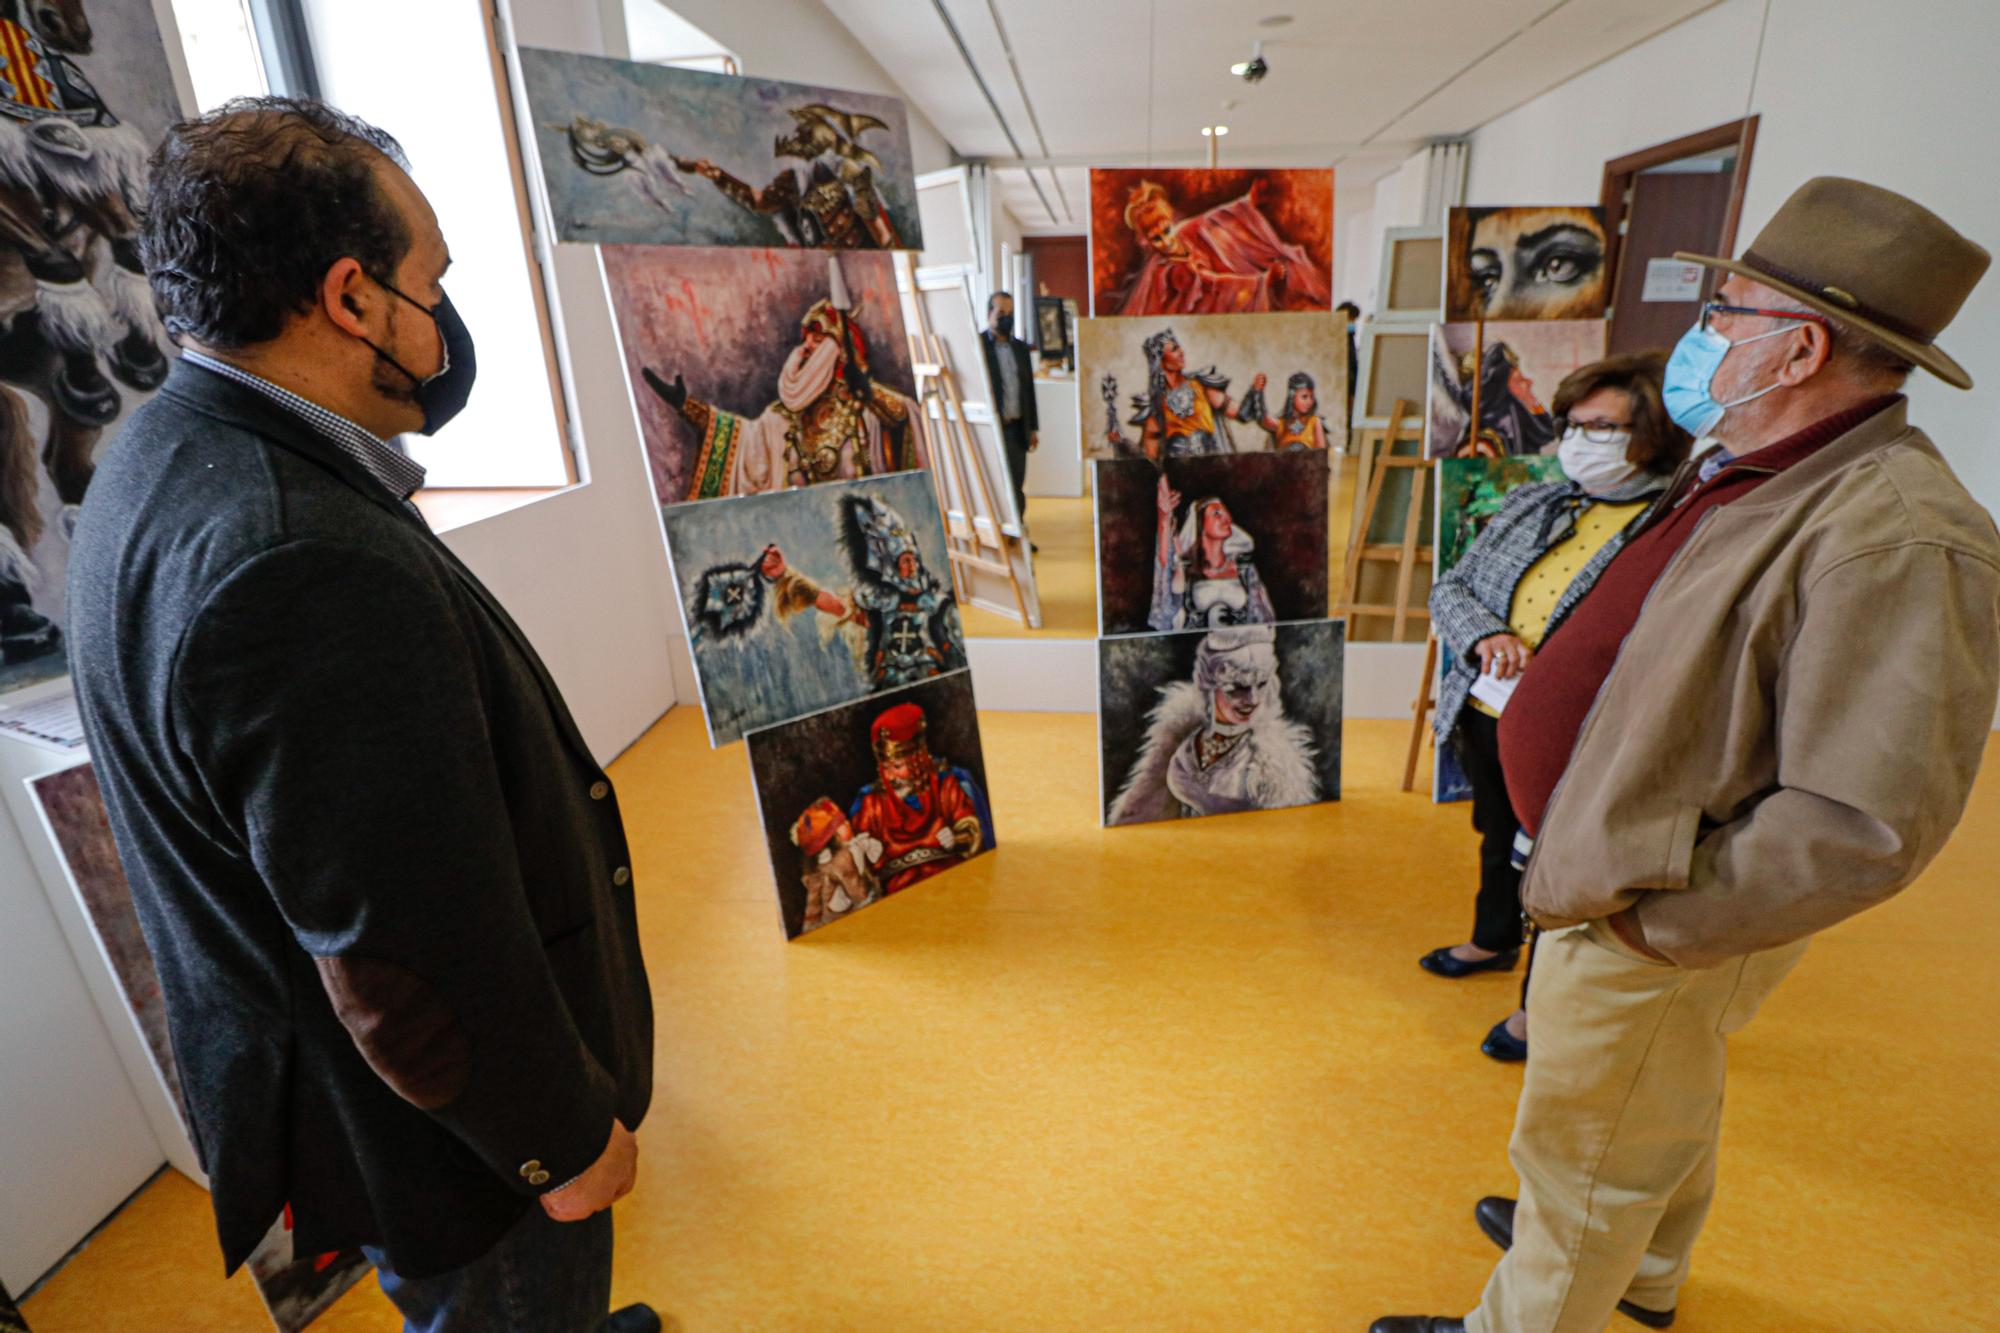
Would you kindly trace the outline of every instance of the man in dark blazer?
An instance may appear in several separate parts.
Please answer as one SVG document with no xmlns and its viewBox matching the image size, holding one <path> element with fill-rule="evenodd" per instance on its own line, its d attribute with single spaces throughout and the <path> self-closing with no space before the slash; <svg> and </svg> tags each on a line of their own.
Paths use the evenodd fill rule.
<svg viewBox="0 0 2000 1333">
<path fill-rule="evenodd" d="M 1025 529 L 1025 477 L 1028 455 L 1038 447 L 1038 418 L 1034 391 L 1031 349 L 1027 343 L 1013 336 L 1014 304 L 1009 292 L 995 291 L 987 304 L 988 327 L 980 333 L 994 398 L 994 412 L 999 423 L 1017 509 Z"/>
<path fill-rule="evenodd" d="M 184 353 L 166 384 L 108 448 L 82 511 L 68 573 L 73 669 L 95 763 L 145 934 L 158 966 L 190 1128 L 211 1185 L 225 1264 L 233 1272 L 288 1204 L 302 1255 L 362 1245 L 412 1329 L 658 1329 L 644 1306 L 607 1318 L 611 1264 L 610 1205 L 630 1189 L 651 1085 L 652 1015 L 617 799 L 535 651 L 492 596 L 429 530 L 408 500 L 423 472 L 385 440 L 443 424 L 471 390 L 472 343 L 440 286 L 449 258 L 436 219 L 388 135 L 315 103 L 257 98 L 174 128 L 155 155 L 141 249 L 158 308 Z"/>
</svg>

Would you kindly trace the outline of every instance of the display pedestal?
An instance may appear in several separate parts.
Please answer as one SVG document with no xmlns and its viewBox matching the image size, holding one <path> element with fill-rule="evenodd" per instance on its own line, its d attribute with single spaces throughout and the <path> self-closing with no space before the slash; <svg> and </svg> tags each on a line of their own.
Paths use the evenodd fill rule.
<svg viewBox="0 0 2000 1333">
<path fill-rule="evenodd" d="M 17 1205 L 0 1211 L 0 1283 L 17 1292 L 29 1287 L 154 1174 L 164 1160 L 193 1167 L 193 1155 L 140 1039 L 24 783 L 84 760 L 0 736 L 0 788 L 7 814 L 0 816 L 0 1045 L 0 1194 Z M 66 681 L 37 688 L 60 694 Z"/>
</svg>

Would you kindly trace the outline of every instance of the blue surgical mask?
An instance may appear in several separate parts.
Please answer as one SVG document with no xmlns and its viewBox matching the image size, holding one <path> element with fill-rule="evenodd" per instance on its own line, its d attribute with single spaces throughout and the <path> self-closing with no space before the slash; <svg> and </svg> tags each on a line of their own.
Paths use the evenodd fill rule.
<svg viewBox="0 0 2000 1333">
<path fill-rule="evenodd" d="M 1698 323 L 1683 334 L 1666 365 L 1662 390 L 1663 403 L 1675 423 L 1694 437 L 1711 434 L 1729 408 L 1748 403 L 1780 387 L 1778 382 L 1726 403 L 1716 402 L 1711 393 L 1714 376 L 1724 358 L 1734 347 L 1790 333 L 1804 320 L 1786 327 L 1733 342 L 1719 333 Z"/>
</svg>

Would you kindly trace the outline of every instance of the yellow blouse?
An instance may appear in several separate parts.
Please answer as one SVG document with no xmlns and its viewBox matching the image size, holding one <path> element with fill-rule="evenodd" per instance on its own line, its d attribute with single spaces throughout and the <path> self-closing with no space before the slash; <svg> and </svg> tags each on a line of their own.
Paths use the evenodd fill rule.
<svg viewBox="0 0 2000 1333">
<path fill-rule="evenodd" d="M 1515 589 L 1510 607 L 1509 630 L 1531 648 L 1538 650 L 1556 606 L 1576 576 L 1603 547 L 1644 509 L 1648 500 L 1620 504 L 1596 503 L 1581 514 L 1571 535 L 1544 552 L 1524 574 Z M 1498 717 L 1498 713 L 1477 698 L 1469 700 L 1470 705 L 1489 716 Z"/>
</svg>

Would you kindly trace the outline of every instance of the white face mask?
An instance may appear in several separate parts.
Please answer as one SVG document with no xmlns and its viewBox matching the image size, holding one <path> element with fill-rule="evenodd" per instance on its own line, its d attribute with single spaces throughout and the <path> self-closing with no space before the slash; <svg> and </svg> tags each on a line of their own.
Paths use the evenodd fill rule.
<svg viewBox="0 0 2000 1333">
<path fill-rule="evenodd" d="M 1644 469 L 1627 461 L 1626 455 L 1632 438 L 1630 431 L 1614 432 L 1602 443 L 1588 440 L 1581 429 L 1573 426 L 1561 438 L 1558 449 L 1558 459 L 1565 474 L 1592 496 L 1601 496 L 1626 490 L 1647 476 Z"/>
</svg>

